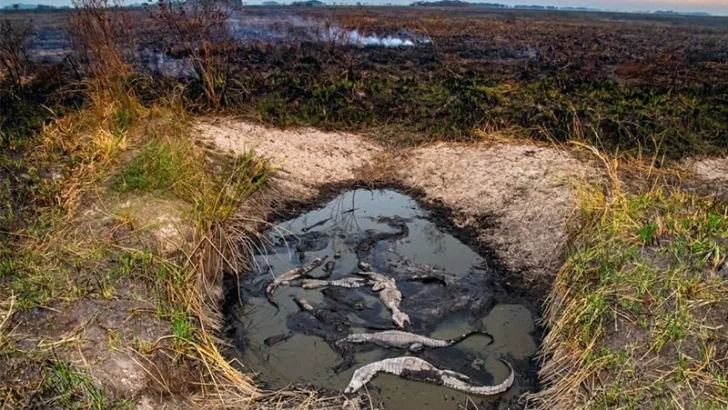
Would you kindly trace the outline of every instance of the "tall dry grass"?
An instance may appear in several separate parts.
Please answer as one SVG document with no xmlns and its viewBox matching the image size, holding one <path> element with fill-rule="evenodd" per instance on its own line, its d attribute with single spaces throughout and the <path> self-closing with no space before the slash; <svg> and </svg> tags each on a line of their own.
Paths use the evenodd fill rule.
<svg viewBox="0 0 728 410">
<path fill-rule="evenodd" d="M 73 0 L 74 12 L 70 14 L 67 23 L 75 54 L 81 63 L 80 65 L 89 77 L 93 78 L 97 85 L 96 93 L 101 93 L 105 90 L 116 90 L 121 82 L 131 73 L 129 62 L 135 51 L 134 20 L 131 11 L 122 9 L 123 4 L 122 0 Z"/>
<path fill-rule="evenodd" d="M 234 39 L 228 31 L 228 24 L 232 11 L 223 2 L 205 1 L 188 2 L 183 4 L 165 0 L 159 0 L 155 11 L 151 11 L 151 17 L 165 32 L 164 40 L 168 42 L 169 48 L 188 55 L 192 65 L 201 83 L 208 104 L 214 109 L 218 109 L 226 103 L 227 96 L 232 78 L 232 52 L 236 47 Z"/>
<path fill-rule="evenodd" d="M 27 51 L 26 42 L 32 31 L 32 21 L 28 20 L 11 20 L 4 16 L 0 18 L 0 71 L 5 76 L 5 80 L 9 81 L 16 89 L 21 90 L 23 77 L 29 74 L 31 63 Z"/>
</svg>

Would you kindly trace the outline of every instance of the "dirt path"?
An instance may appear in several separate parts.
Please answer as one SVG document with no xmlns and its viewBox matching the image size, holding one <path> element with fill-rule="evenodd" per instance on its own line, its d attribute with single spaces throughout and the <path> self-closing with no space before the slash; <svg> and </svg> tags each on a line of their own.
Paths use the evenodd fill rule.
<svg viewBox="0 0 728 410">
<path fill-rule="evenodd" d="M 452 222 L 461 228 L 468 228 L 477 233 L 477 240 L 493 247 L 502 261 L 513 270 L 528 272 L 527 282 L 542 279 L 555 272 L 561 262 L 567 238 L 567 223 L 575 207 L 575 196 L 568 184 L 585 174 L 585 167 L 568 153 L 554 149 L 522 145 L 439 144 L 405 151 L 395 156 L 382 155 L 384 149 L 358 136 L 341 133 L 330 133 L 314 130 L 281 131 L 234 120 L 217 120 L 197 124 L 197 130 L 201 140 L 222 150 L 242 153 L 251 148 L 258 154 L 271 159 L 280 172 L 284 194 L 291 198 L 304 199 L 315 195 L 320 187 L 331 183 L 360 182 L 370 177 L 361 169 L 395 168 L 393 183 L 423 192 L 425 201 L 440 204 L 452 210 Z M 374 164 L 387 160 L 389 164 Z"/>
</svg>

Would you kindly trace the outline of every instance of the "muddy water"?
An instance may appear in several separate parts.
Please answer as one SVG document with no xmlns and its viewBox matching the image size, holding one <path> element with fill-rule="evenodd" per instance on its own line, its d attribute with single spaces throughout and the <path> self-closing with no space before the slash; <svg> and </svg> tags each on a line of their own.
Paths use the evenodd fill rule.
<svg viewBox="0 0 728 410">
<path fill-rule="evenodd" d="M 411 354 L 405 350 L 385 349 L 369 345 L 353 345 L 346 351 L 337 350 L 333 342 L 351 332 L 372 332 L 393 327 L 390 313 L 368 287 L 353 289 L 339 288 L 304 290 L 294 282 L 278 289 L 273 297 L 279 308 L 267 301 L 263 290 L 273 277 L 314 258 L 327 256 L 336 263 L 330 280 L 353 276 L 360 260 L 370 263 L 375 271 L 394 277 L 404 297 L 401 308 L 413 321 L 407 331 L 437 338 L 451 338 L 472 330 L 486 332 L 493 337 L 477 334 L 454 346 L 443 349 L 429 349 L 417 355 L 439 367 L 465 373 L 481 384 L 500 383 L 509 373 L 499 359 L 508 360 L 516 370 L 516 382 L 507 392 L 495 397 L 472 397 L 437 385 L 406 380 L 381 373 L 367 387 L 370 394 L 388 409 L 454 409 L 463 404 L 482 408 L 512 406 L 522 392 L 535 389 L 533 358 L 536 352 L 538 339 L 534 323 L 536 316 L 527 302 L 506 293 L 500 285 L 498 272 L 489 268 L 488 261 L 428 219 L 430 215 L 411 198 L 394 191 L 354 190 L 341 195 L 318 209 L 277 225 L 268 233 L 266 243 L 260 245 L 256 271 L 244 277 L 236 294 L 243 303 L 235 302 L 228 313 L 236 339 L 238 359 L 273 388 L 281 388 L 295 382 L 340 391 L 347 385 L 355 369 L 377 360 Z M 309 313 L 300 311 L 293 297 L 303 298 L 319 309 L 338 319 L 324 323 Z M 413 280 L 414 275 L 428 273 L 438 280 Z M 353 358 L 353 366 L 341 369 L 344 355 Z M 321 267 L 311 272 L 312 277 L 327 275 Z M 362 248 L 368 238 L 382 239 Z M 277 336 L 285 339 L 275 345 L 270 338 Z"/>
</svg>

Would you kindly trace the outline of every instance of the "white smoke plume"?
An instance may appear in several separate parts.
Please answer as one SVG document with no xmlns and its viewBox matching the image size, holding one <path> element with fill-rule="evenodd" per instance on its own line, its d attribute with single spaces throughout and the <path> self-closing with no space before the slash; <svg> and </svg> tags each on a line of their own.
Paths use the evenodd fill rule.
<svg viewBox="0 0 728 410">
<path fill-rule="evenodd" d="M 311 19 L 305 19 L 297 15 L 280 13 L 274 16 L 254 17 L 233 13 L 228 23 L 228 29 L 235 38 L 244 43 L 265 43 L 269 44 L 294 42 L 299 41 L 320 41 L 340 45 L 350 45 L 364 47 L 410 47 L 424 43 L 429 43 L 429 39 L 408 32 L 390 35 L 364 34 L 355 29 L 345 29 L 329 23 Z"/>
<path fill-rule="evenodd" d="M 407 47 L 414 46 L 415 42 L 410 39 L 405 39 L 397 37 L 388 36 L 366 35 L 360 34 L 358 30 L 345 30 L 338 27 L 331 27 L 323 40 L 328 41 L 332 40 L 341 42 L 352 45 L 367 46 L 398 47 Z"/>
</svg>

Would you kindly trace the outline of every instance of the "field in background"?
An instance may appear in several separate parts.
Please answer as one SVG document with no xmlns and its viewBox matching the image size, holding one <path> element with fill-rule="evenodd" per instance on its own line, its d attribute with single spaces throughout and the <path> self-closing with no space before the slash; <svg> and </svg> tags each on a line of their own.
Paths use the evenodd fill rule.
<svg viewBox="0 0 728 410">
<path fill-rule="evenodd" d="M 389 8 L 246 8 L 210 18 L 225 27 L 226 33 L 200 33 L 211 40 L 209 54 L 218 64 L 213 73 L 203 73 L 196 62 L 204 58 L 193 50 L 200 45 L 201 35 L 185 36 L 167 19 L 154 18 L 156 6 L 126 12 L 134 38 L 124 43 L 126 57 L 136 70 L 128 85 L 147 103 L 184 83 L 188 109 L 195 111 L 221 110 L 280 126 L 307 125 L 336 129 L 372 131 L 384 142 L 400 145 L 440 139 L 472 141 L 475 131 L 505 131 L 536 140 L 586 139 L 604 149 L 655 152 L 674 158 L 697 154 L 725 152 L 728 145 L 728 19 L 716 17 L 670 17 L 622 14 L 411 7 Z M 71 53 L 72 44 L 62 30 L 62 13 L 10 13 L 9 19 L 34 19 L 29 53 L 39 61 L 58 62 L 71 55 L 62 66 L 69 76 L 82 76 L 74 62 L 83 57 Z"/>
</svg>

